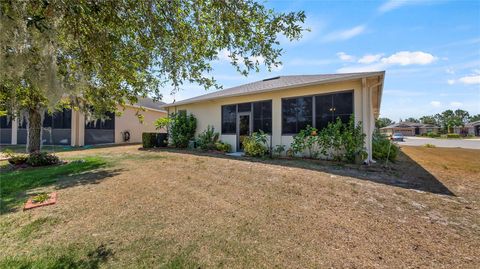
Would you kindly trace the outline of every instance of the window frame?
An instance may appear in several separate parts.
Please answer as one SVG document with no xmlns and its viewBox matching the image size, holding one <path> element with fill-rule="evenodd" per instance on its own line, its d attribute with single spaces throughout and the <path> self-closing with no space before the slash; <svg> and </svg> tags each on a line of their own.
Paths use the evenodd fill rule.
<svg viewBox="0 0 480 269">
<path fill-rule="evenodd" d="M 347 90 L 343 90 L 318 94 L 310 95 L 294 96 L 281 98 L 281 107 L 280 111 L 281 115 L 281 135 L 284 136 L 293 136 L 298 134 L 298 132 L 296 133 L 284 133 L 283 130 L 283 100 L 294 99 L 311 97 L 312 99 L 312 123 L 310 126 L 314 127 L 312 128 L 317 128 L 316 125 L 316 97 L 319 96 L 332 95 L 344 93 L 352 93 L 352 114 L 355 118 L 355 91 L 354 89 L 351 89 Z"/>
<path fill-rule="evenodd" d="M 224 104 L 220 106 L 221 114 L 221 121 L 220 123 L 221 135 L 236 135 L 238 134 L 237 123 L 237 118 L 239 113 L 250 113 L 250 119 L 252 123 L 252 133 L 254 130 L 254 104 L 257 103 L 266 102 L 270 102 L 271 106 L 271 119 L 270 117 L 271 125 L 271 131 L 269 132 L 264 132 L 267 134 L 271 135 L 273 131 L 273 99 L 266 99 L 262 100 L 255 101 L 236 103 Z M 235 133 L 224 133 L 223 130 L 223 122 L 224 114 L 223 107 L 225 106 L 235 106 L 235 124 L 236 128 Z M 246 103 L 250 103 L 250 111 L 246 112 L 239 112 L 238 107 L 238 105 L 244 104 L 248 104 Z"/>
<path fill-rule="evenodd" d="M 252 128 L 252 132 L 255 132 L 255 117 L 254 104 L 268 102 L 270 103 L 270 131 L 268 132 L 263 131 L 265 130 L 259 129 L 260 130 L 261 130 L 267 134 L 271 135 L 273 131 L 273 100 L 271 99 L 266 99 L 268 100 L 263 100 L 259 101 L 251 102 Z M 262 124 L 263 122 L 263 117 L 262 119 Z"/>
<path fill-rule="evenodd" d="M 226 105 L 221 105 L 220 109 L 221 111 L 220 131 L 221 135 L 237 135 L 237 121 L 238 109 L 238 105 L 236 104 L 224 104 Z M 224 132 L 223 128 L 224 110 L 223 108 L 227 106 L 235 106 L 235 130 L 233 133 L 229 132 Z"/>
</svg>

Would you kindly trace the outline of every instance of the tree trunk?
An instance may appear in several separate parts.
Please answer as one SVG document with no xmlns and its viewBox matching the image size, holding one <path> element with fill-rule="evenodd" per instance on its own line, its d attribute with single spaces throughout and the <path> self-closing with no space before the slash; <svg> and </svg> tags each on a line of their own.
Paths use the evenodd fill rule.
<svg viewBox="0 0 480 269">
<path fill-rule="evenodd" d="M 28 140 L 27 151 L 30 153 L 38 151 L 40 151 L 41 141 L 41 124 L 42 126 L 41 114 L 39 110 L 34 109 L 30 109 L 28 113 Z"/>
</svg>

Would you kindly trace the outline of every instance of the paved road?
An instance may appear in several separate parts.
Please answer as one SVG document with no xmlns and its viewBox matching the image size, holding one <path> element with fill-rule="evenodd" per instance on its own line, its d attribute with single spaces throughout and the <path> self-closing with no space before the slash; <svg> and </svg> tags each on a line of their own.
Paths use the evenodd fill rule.
<svg viewBox="0 0 480 269">
<path fill-rule="evenodd" d="M 428 143 L 434 145 L 438 147 L 447 147 L 452 148 L 456 147 L 465 148 L 476 149 L 480 149 L 480 139 L 440 139 L 420 137 L 406 137 L 404 142 L 396 142 L 400 145 L 413 146 L 422 146 Z"/>
</svg>

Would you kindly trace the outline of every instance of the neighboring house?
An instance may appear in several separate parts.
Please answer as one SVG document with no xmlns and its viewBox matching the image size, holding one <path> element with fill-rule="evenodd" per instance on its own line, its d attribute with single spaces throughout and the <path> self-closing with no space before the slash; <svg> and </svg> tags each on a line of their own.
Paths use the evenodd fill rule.
<svg viewBox="0 0 480 269">
<path fill-rule="evenodd" d="M 368 154 L 368 160 L 372 161 L 372 136 L 374 129 L 374 123 L 379 114 L 385 72 L 374 72 L 319 75 L 299 75 L 275 77 L 195 97 L 163 106 L 170 113 L 182 111 L 193 114 L 197 119 L 197 134 L 203 132 L 209 125 L 214 127 L 221 135 L 221 140 L 231 145 L 234 151 L 242 151 L 241 138 L 259 130 L 269 133 L 270 146 L 284 145 L 288 148 L 293 140 L 293 136 L 308 125 L 321 129 L 339 117 L 346 123 L 352 114 L 357 122 L 363 122 L 363 130 L 366 135 L 366 147 Z"/>
<path fill-rule="evenodd" d="M 154 121 L 159 118 L 167 116 L 166 111 L 160 108 L 163 102 L 154 102 L 150 99 L 146 98 L 140 98 L 138 103 L 134 105 L 126 105 L 124 109 L 120 107 L 119 108 L 123 115 L 117 116 L 113 113 L 108 113 L 109 119 L 105 120 L 87 121 L 85 114 L 78 111 L 67 109 L 49 115 L 45 113 L 42 132 L 42 144 L 47 145 L 51 144 L 58 145 L 65 145 L 78 146 L 102 144 L 139 143 L 142 141 L 142 132 L 156 132 Z M 27 123 L 25 119 L 21 120 L 18 119 L 10 120 L 5 116 L 0 118 L 0 144 L 27 144 Z M 144 120 L 142 124 L 136 115 L 137 111 L 144 116 Z M 139 109 L 142 107 L 145 111 Z"/>
<path fill-rule="evenodd" d="M 465 136 L 469 135 L 474 136 L 480 136 L 480 120 L 478 121 L 476 121 L 465 124 L 463 127 L 459 126 L 454 127 L 454 133 L 456 133 Z"/>
<path fill-rule="evenodd" d="M 405 136 L 411 136 L 420 135 L 428 133 L 438 133 L 440 127 L 434 125 L 428 124 L 419 123 L 411 122 L 400 122 L 381 128 L 380 127 L 380 132 L 384 134 L 390 135 L 394 133 L 401 133 Z"/>
</svg>

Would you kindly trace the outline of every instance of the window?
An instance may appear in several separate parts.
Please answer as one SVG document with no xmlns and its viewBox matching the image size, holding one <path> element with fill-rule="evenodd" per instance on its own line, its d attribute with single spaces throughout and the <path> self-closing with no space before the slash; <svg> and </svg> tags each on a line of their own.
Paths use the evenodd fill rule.
<svg viewBox="0 0 480 269">
<path fill-rule="evenodd" d="M 253 103 L 253 132 L 257 132 L 261 130 L 266 133 L 271 133 L 272 129 L 272 101 L 271 100 L 267 101 L 257 102 Z"/>
<path fill-rule="evenodd" d="M 186 117 L 187 113 L 187 110 L 178 110 L 178 113 L 176 114 L 181 115 L 185 115 Z"/>
<path fill-rule="evenodd" d="M 315 96 L 315 127 L 320 130 L 326 127 L 329 122 L 334 122 L 339 117 L 343 123 L 348 123 L 350 118 L 353 113 L 353 92 L 348 92 Z"/>
<path fill-rule="evenodd" d="M 12 126 L 12 122 L 13 118 L 12 117 L 2 116 L 0 118 L 0 128 L 10 129 Z"/>
<path fill-rule="evenodd" d="M 51 114 L 45 112 L 43 124 L 43 127 L 51 127 L 55 129 L 70 129 L 71 127 L 71 109 L 63 109 L 62 111 L 58 111 Z"/>
<path fill-rule="evenodd" d="M 222 125 L 221 130 L 222 128 L 222 134 L 236 134 L 236 114 L 237 106 L 235 105 L 224 105 L 226 106 L 222 106 Z"/>
<path fill-rule="evenodd" d="M 250 112 L 251 110 L 251 103 L 244 103 L 236 105 L 238 106 L 238 112 Z"/>
<path fill-rule="evenodd" d="M 87 122 L 85 126 L 85 129 L 115 129 L 115 113 L 111 112 L 107 112 L 109 113 L 104 114 L 109 118 L 104 120 L 99 119 L 94 121 Z"/>
<path fill-rule="evenodd" d="M 298 98 L 291 98 L 282 100 L 282 134 L 295 134 L 306 127 L 308 125 L 312 125 L 313 110 L 312 105 L 312 97 L 300 97 Z"/>
<path fill-rule="evenodd" d="M 353 113 L 353 91 L 344 92 L 332 94 L 327 94 L 310 97 L 305 97 L 282 99 L 282 134 L 296 134 L 308 125 L 310 125 L 320 130 L 326 127 L 330 122 L 334 122 L 337 118 L 341 119 L 343 123 L 347 123 Z"/>
</svg>

